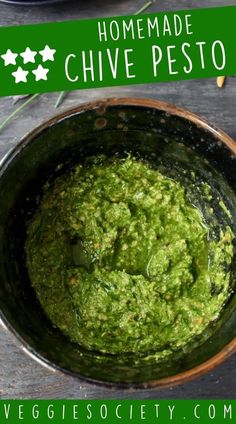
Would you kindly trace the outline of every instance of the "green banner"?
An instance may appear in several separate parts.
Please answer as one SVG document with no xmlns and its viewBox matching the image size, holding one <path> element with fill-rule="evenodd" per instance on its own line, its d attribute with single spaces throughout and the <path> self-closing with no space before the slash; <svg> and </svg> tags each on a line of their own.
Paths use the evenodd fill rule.
<svg viewBox="0 0 236 424">
<path fill-rule="evenodd" d="M 206 424 L 226 424 L 235 422 L 236 412 L 236 400 L 229 401 L 217 400 L 212 401 L 204 400 L 99 400 L 10 400 L 2 401 L 0 403 L 0 420 L 1 424 L 31 424 L 35 423 L 50 424 L 69 424 L 74 423 L 89 424 L 126 424 L 130 423 L 137 424 L 167 424 L 169 423 L 178 424 L 182 423 L 189 424 L 201 423 Z"/>
<path fill-rule="evenodd" d="M 109 86 L 150 83 L 236 74 L 236 51 L 235 47 L 236 29 L 236 6 L 228 7 L 179 11 L 164 13 L 74 21 L 24 26 L 0 27 L 0 96 L 64 90 L 70 90 Z"/>
</svg>

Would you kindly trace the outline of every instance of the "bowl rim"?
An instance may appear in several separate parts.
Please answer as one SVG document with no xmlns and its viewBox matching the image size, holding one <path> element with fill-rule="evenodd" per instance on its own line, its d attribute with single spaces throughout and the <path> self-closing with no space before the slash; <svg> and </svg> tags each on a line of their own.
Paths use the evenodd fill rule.
<svg viewBox="0 0 236 424">
<path fill-rule="evenodd" d="M 32 0 L 26 1 L 28 0 L 0 0 L 0 3 L 5 3 L 12 6 L 48 6 L 53 4 L 54 3 L 58 3 L 64 1 L 62 0 Z"/>
<path fill-rule="evenodd" d="M 169 115 L 175 115 L 181 118 L 188 120 L 198 127 L 207 131 L 213 135 L 217 139 L 228 147 L 232 154 L 236 156 L 236 142 L 228 135 L 223 131 L 194 113 L 184 108 L 165 102 L 153 99 L 130 97 L 114 97 L 110 98 L 88 102 L 68 109 L 56 115 L 44 122 L 22 137 L 18 143 L 13 148 L 8 151 L 0 161 L 0 178 L 6 170 L 11 161 L 29 144 L 40 134 L 44 131 L 58 123 L 73 116 L 94 110 L 101 116 L 105 113 L 107 107 L 131 106 L 156 109 L 160 110 Z M 207 360 L 196 366 L 185 371 L 163 378 L 140 383 L 134 383 L 112 382 L 94 379 L 66 369 L 61 367 L 50 361 L 39 353 L 31 346 L 23 338 L 8 321 L 0 308 L 0 326 L 14 335 L 22 350 L 39 363 L 50 370 L 55 372 L 58 371 L 75 378 L 93 385 L 106 387 L 116 389 L 125 389 L 129 390 L 142 389 L 154 389 L 173 386 L 186 383 L 209 372 L 221 364 L 234 353 L 236 352 L 236 336 L 219 352 Z"/>
</svg>

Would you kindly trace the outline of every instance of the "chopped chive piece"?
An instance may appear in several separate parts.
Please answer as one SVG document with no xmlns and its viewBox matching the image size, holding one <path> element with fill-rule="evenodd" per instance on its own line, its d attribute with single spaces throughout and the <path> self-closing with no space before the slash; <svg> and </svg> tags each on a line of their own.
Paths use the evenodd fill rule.
<svg viewBox="0 0 236 424">
<path fill-rule="evenodd" d="M 40 96 L 40 94 L 35 94 L 32 96 L 27 100 L 13 112 L 0 124 L 0 130 L 2 130 L 13 118 L 27 106 L 32 102 L 33 102 L 36 97 Z"/>
<path fill-rule="evenodd" d="M 154 2 L 153 0 L 151 1 L 149 1 L 142 6 L 138 11 L 133 14 L 136 15 L 140 14 L 150 7 Z"/>
</svg>

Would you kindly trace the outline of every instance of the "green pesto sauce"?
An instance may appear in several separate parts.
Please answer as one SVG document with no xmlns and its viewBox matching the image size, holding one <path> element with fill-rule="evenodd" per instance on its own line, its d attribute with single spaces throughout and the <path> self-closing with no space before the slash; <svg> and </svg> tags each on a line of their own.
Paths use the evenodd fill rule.
<svg viewBox="0 0 236 424">
<path fill-rule="evenodd" d="M 209 229 L 200 211 L 189 202 L 184 188 L 177 182 L 169 178 L 142 161 L 128 157 L 111 161 L 95 162 L 88 166 L 79 165 L 68 174 L 57 178 L 53 183 L 45 186 L 41 202 L 28 226 L 26 245 L 27 264 L 30 278 L 42 307 L 52 323 L 73 341 L 90 350 L 113 354 L 158 352 L 158 358 L 162 358 L 174 350 L 182 348 L 196 336 L 202 334 L 209 324 L 217 319 L 229 295 L 230 272 L 226 270 L 231 263 L 233 252 L 231 228 L 227 227 L 215 239 L 209 236 Z"/>
</svg>

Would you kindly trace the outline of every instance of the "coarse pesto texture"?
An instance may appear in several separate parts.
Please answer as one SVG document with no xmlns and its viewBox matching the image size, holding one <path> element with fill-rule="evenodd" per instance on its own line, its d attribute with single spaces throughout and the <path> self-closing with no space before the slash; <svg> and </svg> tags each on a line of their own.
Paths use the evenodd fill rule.
<svg viewBox="0 0 236 424">
<path fill-rule="evenodd" d="M 229 269 L 233 254 L 233 235 L 229 226 L 221 230 L 218 237 L 210 237 L 210 230 L 204 220 L 200 211 L 189 202 L 184 188 L 177 182 L 162 174 L 143 161 L 128 156 L 124 159 L 115 158 L 109 161 L 96 161 L 88 166 L 78 165 L 69 173 L 58 178 L 51 184 L 46 185 L 39 207 L 28 225 L 26 245 L 27 265 L 31 281 L 42 307 L 53 324 L 72 340 L 87 349 L 110 354 L 156 352 L 159 359 L 176 350 L 182 348 L 196 336 L 201 335 L 211 322 L 217 319 L 229 295 L 230 274 Z"/>
</svg>

